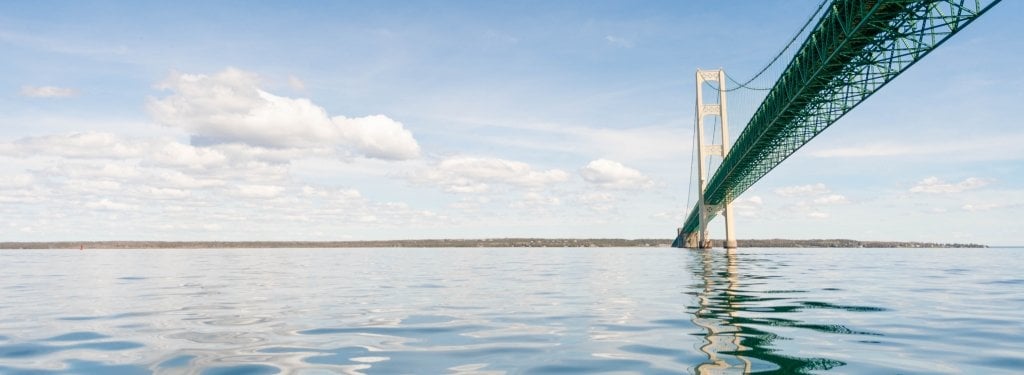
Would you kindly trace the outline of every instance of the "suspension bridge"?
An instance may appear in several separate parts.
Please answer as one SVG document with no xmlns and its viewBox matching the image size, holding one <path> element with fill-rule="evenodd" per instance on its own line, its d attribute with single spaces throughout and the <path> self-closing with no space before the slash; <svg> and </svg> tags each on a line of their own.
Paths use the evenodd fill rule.
<svg viewBox="0 0 1024 375">
<path fill-rule="evenodd" d="M 743 82 L 733 80 L 722 70 L 698 70 L 696 74 L 697 94 L 695 109 L 695 152 L 699 159 L 696 178 L 698 188 L 697 199 L 673 243 L 674 247 L 708 248 L 713 245 L 708 237 L 707 224 L 720 213 L 725 221 L 725 248 L 736 248 L 731 202 L 796 151 L 899 75 L 992 8 L 999 0 L 824 0 L 786 47 L 752 78 Z M 750 84 L 780 62 L 786 51 L 791 51 L 792 57 L 775 80 L 758 106 L 733 144 L 729 146 L 727 93 L 741 89 L 758 90 Z M 717 92 L 717 97 L 705 104 L 704 87 Z M 710 176 L 710 158 L 721 158 L 717 168 Z M 712 137 L 707 137 L 706 126 L 712 125 Z M 737 87 L 726 89 L 727 79 Z M 799 36 L 805 36 L 801 43 L 795 44 Z"/>
</svg>

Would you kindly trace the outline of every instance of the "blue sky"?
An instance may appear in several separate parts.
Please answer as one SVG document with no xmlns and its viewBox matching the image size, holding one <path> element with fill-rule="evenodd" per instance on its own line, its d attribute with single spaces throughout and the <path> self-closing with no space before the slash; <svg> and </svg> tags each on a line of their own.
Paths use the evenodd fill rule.
<svg viewBox="0 0 1024 375">
<path fill-rule="evenodd" d="M 771 1 L 716 4 L 697 2 L 477 2 L 91 2 L 41 1 L 0 3 L 0 239 L 18 241 L 127 239 L 144 240 L 311 240 L 508 237 L 673 237 L 685 213 L 690 165 L 694 69 L 723 67 L 734 77 L 748 77 L 772 57 L 810 14 L 818 2 Z M 743 195 L 737 203 L 739 238 L 840 238 L 1024 244 L 1024 231 L 1017 222 L 1024 212 L 1024 136 L 1014 112 L 1021 101 L 1022 55 L 1020 2 L 1003 2 L 793 156 Z M 737 96 L 731 103 L 750 106 L 757 102 Z M 743 123 L 733 122 L 732 134 L 738 134 Z"/>
</svg>

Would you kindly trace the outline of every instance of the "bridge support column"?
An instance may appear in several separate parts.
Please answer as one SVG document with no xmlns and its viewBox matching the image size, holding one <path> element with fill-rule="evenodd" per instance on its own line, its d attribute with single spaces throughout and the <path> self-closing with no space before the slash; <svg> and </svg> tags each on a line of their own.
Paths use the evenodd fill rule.
<svg viewBox="0 0 1024 375">
<path fill-rule="evenodd" d="M 723 247 L 727 249 L 737 249 L 737 242 L 735 236 L 735 231 L 733 217 L 733 212 L 732 208 L 731 203 L 727 203 L 723 212 L 723 218 L 725 221 L 725 241 Z"/>
<path fill-rule="evenodd" d="M 729 249 L 737 248 L 731 199 L 726 199 L 722 204 L 713 206 L 708 204 L 705 198 L 708 177 L 710 156 L 724 158 L 729 152 L 729 141 L 727 107 L 725 81 L 725 74 L 723 70 L 698 70 L 696 72 L 696 129 L 698 161 L 698 187 L 699 227 L 696 233 L 686 233 L 684 237 L 686 247 L 695 248 L 709 248 L 713 246 L 707 232 L 708 219 L 715 213 L 722 212 L 725 223 L 725 241 L 722 246 Z M 709 103 L 704 102 L 703 89 L 705 85 L 709 85 L 716 90 L 718 95 L 717 102 Z M 719 128 L 712 128 L 713 137 L 706 137 L 705 116 L 717 116 Z"/>
</svg>

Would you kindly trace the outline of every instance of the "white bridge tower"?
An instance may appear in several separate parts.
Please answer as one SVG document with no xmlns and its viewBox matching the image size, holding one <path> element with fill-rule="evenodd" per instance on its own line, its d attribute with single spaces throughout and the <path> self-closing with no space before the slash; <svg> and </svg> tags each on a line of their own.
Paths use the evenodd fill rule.
<svg viewBox="0 0 1024 375">
<path fill-rule="evenodd" d="M 723 247 L 730 249 L 737 248 L 733 219 L 733 213 L 731 202 L 727 198 L 722 204 L 711 206 L 705 201 L 705 190 L 707 186 L 709 162 L 708 156 L 713 156 L 725 158 L 729 151 L 729 141 L 725 77 L 724 70 L 697 70 L 696 72 L 696 129 L 698 160 L 698 191 L 699 227 L 697 233 L 685 233 L 685 246 L 691 248 L 711 248 L 712 244 L 707 231 L 708 218 L 717 213 L 721 212 L 725 221 L 725 242 Z M 705 120 L 706 116 L 718 116 L 721 131 L 712 131 L 722 136 L 711 139 L 706 138 Z M 705 83 L 716 89 L 719 99 L 714 103 L 704 103 L 703 90 Z"/>
</svg>

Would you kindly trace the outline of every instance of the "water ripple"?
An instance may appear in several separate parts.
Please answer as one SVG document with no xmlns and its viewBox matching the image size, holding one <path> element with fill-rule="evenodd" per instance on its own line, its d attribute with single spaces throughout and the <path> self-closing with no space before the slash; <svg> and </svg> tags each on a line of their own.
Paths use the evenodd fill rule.
<svg viewBox="0 0 1024 375">
<path fill-rule="evenodd" d="M 172 373 L 216 374 L 283 373 L 365 373 L 556 374 L 560 373 L 715 374 L 744 373 L 802 374 L 836 372 L 854 374 L 901 373 L 1014 373 L 1024 366 L 1024 292 L 1019 271 L 1024 264 L 1016 249 L 988 249 L 985 256 L 935 249 L 743 249 L 732 252 L 653 248 L 645 249 L 386 249 L 106 251 L 102 252 L 4 251 L 0 260 L 10 272 L 0 273 L 0 374 L 96 373 L 101 374 Z"/>
</svg>

